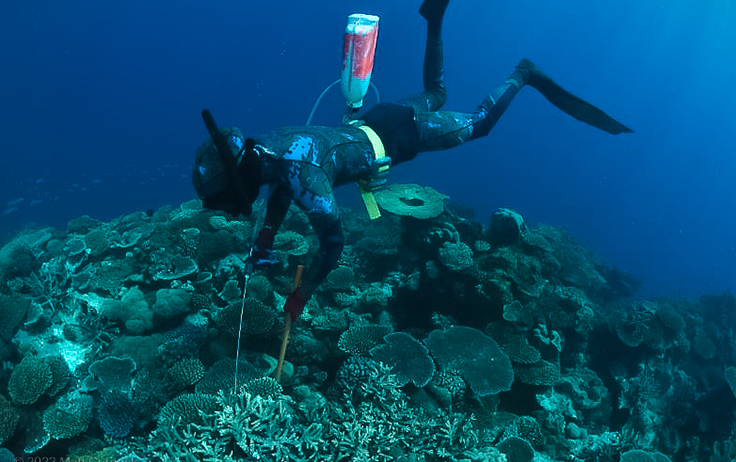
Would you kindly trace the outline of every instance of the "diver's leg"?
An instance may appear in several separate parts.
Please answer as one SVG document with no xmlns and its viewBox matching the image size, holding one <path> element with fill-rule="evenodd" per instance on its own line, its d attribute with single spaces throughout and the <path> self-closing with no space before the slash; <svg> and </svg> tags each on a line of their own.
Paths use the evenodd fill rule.
<svg viewBox="0 0 736 462">
<path fill-rule="evenodd" d="M 488 135 L 521 88 L 528 85 L 540 92 L 551 103 L 576 119 L 612 134 L 631 133 L 630 129 L 591 104 L 566 91 L 540 70 L 529 60 L 523 59 L 504 83 L 492 91 L 481 103 L 476 112 L 468 114 L 443 111 L 427 112 L 416 112 L 415 119 L 419 142 L 419 152 L 452 148 L 464 142 Z"/>
<path fill-rule="evenodd" d="M 471 113 L 464 113 L 444 111 L 426 112 L 419 112 L 415 114 L 415 119 L 419 142 L 419 151 L 428 151 L 448 149 L 459 145 L 467 141 L 482 137 L 487 135 L 503 114 L 520 89 L 526 84 L 530 72 L 518 66 L 504 83 L 495 89 L 484 99 L 475 112 Z"/>
<path fill-rule="evenodd" d="M 427 32 L 423 68 L 423 78 L 424 92 L 400 102 L 400 104 L 414 107 L 418 111 L 437 111 L 443 106 L 446 100 L 446 89 L 444 85 L 442 26 L 445 11 L 450 0 L 425 0 L 420 7 L 419 12 L 427 20 Z"/>
</svg>

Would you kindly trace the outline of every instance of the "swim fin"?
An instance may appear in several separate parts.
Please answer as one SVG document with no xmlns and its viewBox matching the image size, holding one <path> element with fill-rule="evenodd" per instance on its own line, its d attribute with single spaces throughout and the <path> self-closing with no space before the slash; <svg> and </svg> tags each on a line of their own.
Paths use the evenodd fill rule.
<svg viewBox="0 0 736 462">
<path fill-rule="evenodd" d="M 419 12 L 425 19 L 429 21 L 438 20 L 442 20 L 446 9 L 449 3 L 449 0 L 424 0 L 420 7 Z"/>
<path fill-rule="evenodd" d="M 550 102 L 564 112 L 578 120 L 611 134 L 633 133 L 632 130 L 608 115 L 600 109 L 572 94 L 556 83 L 528 59 L 522 59 L 516 68 L 523 73 L 529 72 L 524 82 L 538 91 Z"/>
</svg>

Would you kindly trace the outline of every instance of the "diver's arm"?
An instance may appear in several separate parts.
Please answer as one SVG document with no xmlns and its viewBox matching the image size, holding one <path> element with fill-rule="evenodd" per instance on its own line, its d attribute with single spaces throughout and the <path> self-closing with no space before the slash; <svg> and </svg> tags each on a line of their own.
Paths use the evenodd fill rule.
<svg viewBox="0 0 736 462">
<path fill-rule="evenodd" d="M 330 221 L 316 220 L 310 217 L 311 222 L 320 242 L 318 250 L 307 270 L 300 287 L 290 293 L 284 306 L 284 311 L 291 315 L 292 320 L 296 320 L 301 314 L 308 300 L 319 285 L 336 265 L 341 255 L 345 242 L 342 223 L 339 218 Z"/>
<path fill-rule="evenodd" d="M 263 226 L 261 233 L 268 229 L 274 236 L 283 221 L 287 213 L 292 200 L 291 194 L 287 187 L 279 185 L 268 200 L 266 214 Z M 271 241 L 269 248 L 272 246 L 273 240 L 273 235 Z"/>
<path fill-rule="evenodd" d="M 275 257 L 272 250 L 275 236 L 287 213 L 292 200 L 291 194 L 287 187 L 279 185 L 268 200 L 266 214 L 263 225 L 253 246 L 252 255 L 256 262 L 256 266 L 275 263 Z"/>
<path fill-rule="evenodd" d="M 345 241 L 341 218 L 333 220 L 311 220 L 312 225 L 318 237 L 319 243 L 319 247 L 303 278 L 302 289 L 302 293 L 307 300 L 319 285 L 336 266 L 341 256 Z"/>
<path fill-rule="evenodd" d="M 306 302 L 319 285 L 337 264 L 342 252 L 345 240 L 339 210 L 328 178 L 321 169 L 312 169 L 308 172 L 309 188 L 304 188 L 302 184 L 297 184 L 302 189 L 295 190 L 294 201 L 300 208 L 306 212 L 311 225 L 319 240 L 319 247 L 302 280 L 301 287 L 290 294 L 284 307 L 284 311 L 290 314 L 292 319 L 296 319 L 301 313 Z"/>
</svg>

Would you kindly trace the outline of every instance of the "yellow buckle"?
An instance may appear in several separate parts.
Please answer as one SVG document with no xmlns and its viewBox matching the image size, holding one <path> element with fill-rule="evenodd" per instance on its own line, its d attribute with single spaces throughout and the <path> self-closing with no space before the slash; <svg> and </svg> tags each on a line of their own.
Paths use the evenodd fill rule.
<svg viewBox="0 0 736 462">
<path fill-rule="evenodd" d="M 371 220 L 379 218 L 381 214 L 372 191 L 366 189 L 365 186 L 369 181 L 359 181 L 358 185 L 362 198 L 367 210 L 369 217 Z M 369 127 L 365 125 L 359 125 L 358 128 L 364 132 L 371 143 L 374 154 L 374 159 L 379 160 L 385 158 L 385 149 L 379 136 Z M 383 173 L 389 170 L 389 165 L 384 165 L 378 168 L 378 173 Z"/>
</svg>

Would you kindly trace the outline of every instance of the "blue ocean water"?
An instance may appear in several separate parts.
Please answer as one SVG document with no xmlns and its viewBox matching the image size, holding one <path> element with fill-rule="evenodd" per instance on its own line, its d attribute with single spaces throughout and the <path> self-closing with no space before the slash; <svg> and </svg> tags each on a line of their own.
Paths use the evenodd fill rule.
<svg viewBox="0 0 736 462">
<path fill-rule="evenodd" d="M 567 117 L 529 88 L 522 91 L 490 136 L 451 151 L 426 154 L 393 170 L 392 181 L 428 184 L 475 210 L 478 221 L 487 222 L 492 210 L 501 206 L 516 208 L 530 222 L 560 225 L 604 259 L 643 280 L 642 296 L 673 295 L 691 296 L 735 290 L 736 280 L 736 238 L 733 200 L 736 195 L 736 140 L 732 112 L 736 97 L 731 80 L 736 64 L 730 31 L 736 24 L 736 6 L 724 0 L 696 2 L 682 0 L 594 2 L 580 0 L 495 2 L 454 0 L 445 21 L 447 110 L 470 110 L 526 56 L 571 91 L 603 108 L 636 131 L 633 135 L 610 136 Z M 338 77 L 346 15 L 355 12 L 378 13 L 382 19 L 373 80 L 385 101 L 402 98 L 420 90 L 424 23 L 416 12 L 419 2 L 372 1 L 282 2 L 128 1 L 124 2 L 7 0 L 0 3 L 0 151 L 4 163 L 0 175 L 0 236 L 4 239 L 28 224 L 63 226 L 69 219 L 85 214 L 104 219 L 194 198 L 189 176 L 195 148 L 206 138 L 199 111 L 210 108 L 220 124 L 236 124 L 249 134 L 304 122 L 319 91 Z M 338 124 L 344 107 L 338 91 L 327 96 L 314 121 L 320 124 Z M 345 187 L 340 196 L 344 204 L 359 206 L 354 188 Z"/>
</svg>

